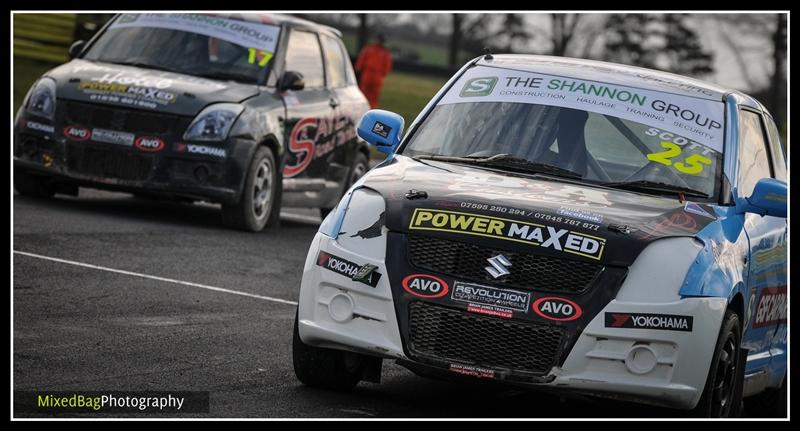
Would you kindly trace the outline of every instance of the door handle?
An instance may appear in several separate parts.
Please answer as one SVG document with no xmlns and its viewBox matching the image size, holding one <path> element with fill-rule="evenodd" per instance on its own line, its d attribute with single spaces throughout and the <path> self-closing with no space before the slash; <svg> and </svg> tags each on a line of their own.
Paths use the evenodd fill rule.
<svg viewBox="0 0 800 431">
<path fill-rule="evenodd" d="M 339 106 L 339 101 L 334 98 L 331 98 L 329 102 L 329 105 L 333 108 L 337 108 L 335 107 Z"/>
</svg>

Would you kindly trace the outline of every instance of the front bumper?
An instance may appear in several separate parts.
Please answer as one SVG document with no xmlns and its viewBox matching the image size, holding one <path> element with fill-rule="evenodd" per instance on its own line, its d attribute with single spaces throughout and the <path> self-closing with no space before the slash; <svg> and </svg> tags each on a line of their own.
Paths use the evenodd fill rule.
<svg viewBox="0 0 800 431">
<path fill-rule="evenodd" d="M 439 373 L 481 376 L 536 388 L 601 396 L 675 408 L 690 409 L 696 405 L 702 393 L 726 303 L 725 298 L 689 298 L 667 303 L 638 303 L 613 300 L 591 319 L 572 344 L 565 343 L 564 361 L 559 361 L 546 374 L 520 379 L 520 373 L 484 365 L 478 362 L 424 361 L 408 353 L 407 334 L 401 333 L 396 304 L 403 302 L 391 285 L 389 272 L 383 259 L 375 259 L 346 249 L 333 239 L 318 233 L 312 243 L 305 265 L 299 301 L 299 334 L 305 343 L 317 346 L 352 351 L 381 357 L 398 359 L 400 363 Z M 652 329 L 606 327 L 605 313 L 640 313 L 693 316 L 692 332 Z M 375 287 L 354 281 L 349 276 L 334 272 L 319 265 L 320 251 L 357 265 L 373 264 L 381 276 Z M 500 322 L 509 322 L 497 317 Z"/>
<path fill-rule="evenodd" d="M 56 119 L 53 125 L 37 118 L 30 119 L 24 113 L 18 117 L 14 131 L 14 169 L 52 178 L 54 181 L 117 191 L 150 193 L 230 204 L 235 204 L 240 196 L 248 163 L 256 146 L 255 142 L 246 139 L 232 138 L 220 143 L 186 143 L 174 134 L 154 135 L 164 143 L 163 148 L 156 152 L 144 151 L 135 146 L 95 141 L 93 138 L 78 140 L 65 136 L 63 123 Z M 91 125 L 81 126 L 91 131 Z M 131 131 L 137 137 L 141 137 L 135 131 Z M 51 130 L 42 130 L 46 125 Z"/>
</svg>

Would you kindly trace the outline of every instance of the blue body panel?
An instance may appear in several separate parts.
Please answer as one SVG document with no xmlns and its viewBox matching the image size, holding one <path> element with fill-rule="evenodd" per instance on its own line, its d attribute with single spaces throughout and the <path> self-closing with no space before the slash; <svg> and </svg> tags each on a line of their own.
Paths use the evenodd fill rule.
<svg viewBox="0 0 800 431">
<path fill-rule="evenodd" d="M 762 371 L 768 372 L 771 387 L 779 385 L 787 369 L 787 323 L 768 318 L 770 307 L 764 307 L 764 298 L 773 299 L 778 295 L 786 296 L 787 284 L 787 219 L 742 212 L 743 205 L 720 206 L 713 207 L 718 218 L 695 236 L 704 243 L 704 247 L 687 274 L 680 292 L 683 297 L 725 297 L 730 302 L 742 300 L 744 314 L 742 348 L 748 349 L 747 374 Z M 729 95 L 726 99 L 726 124 L 723 173 L 732 186 L 732 198 L 736 203 L 746 202 L 737 189 L 739 129 L 737 96 Z"/>
</svg>

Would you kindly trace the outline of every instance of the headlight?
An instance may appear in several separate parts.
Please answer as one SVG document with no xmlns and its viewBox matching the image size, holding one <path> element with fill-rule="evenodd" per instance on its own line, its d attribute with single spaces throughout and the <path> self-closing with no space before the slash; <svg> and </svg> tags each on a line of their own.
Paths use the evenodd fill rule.
<svg viewBox="0 0 800 431">
<path fill-rule="evenodd" d="M 327 216 L 322 222 L 319 228 L 319 232 L 324 234 L 330 238 L 337 239 L 343 224 L 345 216 L 352 200 L 355 192 L 362 187 L 367 177 L 363 176 L 353 184 L 344 195 L 337 205 Z"/>
<path fill-rule="evenodd" d="M 325 218 L 320 225 L 319 232 L 331 238 L 336 239 L 339 233 L 354 190 L 352 189 L 346 193 L 337 205 Z"/>
<path fill-rule="evenodd" d="M 244 109 L 241 105 L 229 103 L 221 103 L 209 106 L 204 109 L 197 115 L 188 128 L 183 137 L 184 140 L 191 141 L 221 141 L 226 139 L 235 121 Z"/>
<path fill-rule="evenodd" d="M 55 111 L 56 89 L 55 81 L 49 78 L 41 78 L 32 88 L 27 99 L 26 110 L 30 113 L 51 119 L 54 118 Z"/>
</svg>

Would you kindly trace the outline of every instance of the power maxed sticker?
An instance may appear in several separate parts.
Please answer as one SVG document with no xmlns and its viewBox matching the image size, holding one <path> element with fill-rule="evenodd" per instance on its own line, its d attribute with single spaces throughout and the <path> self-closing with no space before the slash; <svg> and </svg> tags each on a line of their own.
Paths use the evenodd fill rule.
<svg viewBox="0 0 800 431">
<path fill-rule="evenodd" d="M 596 260 L 601 259 L 606 243 L 606 239 L 570 230 L 557 228 L 550 226 L 509 219 L 444 210 L 417 208 L 413 212 L 409 226 L 411 230 L 427 230 L 480 236 L 512 241 L 577 255 Z"/>
</svg>

